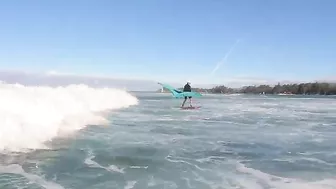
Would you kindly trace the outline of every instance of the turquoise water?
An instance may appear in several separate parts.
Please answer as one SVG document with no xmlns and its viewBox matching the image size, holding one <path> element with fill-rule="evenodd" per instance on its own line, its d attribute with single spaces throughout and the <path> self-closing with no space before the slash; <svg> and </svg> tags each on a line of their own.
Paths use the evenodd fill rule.
<svg viewBox="0 0 336 189">
<path fill-rule="evenodd" d="M 336 189 L 336 101 L 335 97 L 279 96 L 229 95 L 207 95 L 201 99 L 195 99 L 194 103 L 203 107 L 197 110 L 182 110 L 178 108 L 182 100 L 173 99 L 169 94 L 133 93 L 140 100 L 138 105 L 110 112 L 106 115 L 110 121 L 108 126 L 90 125 L 68 136 L 60 137 L 48 142 L 49 149 L 41 149 L 23 153 L 3 152 L 0 158 L 0 189 L 20 188 L 35 189 L 35 188 L 98 189 L 118 188 L 131 189 L 155 188 L 236 189 L 283 189 L 293 188 Z"/>
</svg>

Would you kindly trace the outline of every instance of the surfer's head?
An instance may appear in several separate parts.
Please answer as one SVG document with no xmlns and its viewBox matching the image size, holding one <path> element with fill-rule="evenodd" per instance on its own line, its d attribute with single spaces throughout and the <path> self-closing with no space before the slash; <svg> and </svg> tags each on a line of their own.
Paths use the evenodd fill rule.
<svg viewBox="0 0 336 189">
<path fill-rule="evenodd" d="M 191 83 L 188 79 L 187 84 L 191 84 Z"/>
</svg>

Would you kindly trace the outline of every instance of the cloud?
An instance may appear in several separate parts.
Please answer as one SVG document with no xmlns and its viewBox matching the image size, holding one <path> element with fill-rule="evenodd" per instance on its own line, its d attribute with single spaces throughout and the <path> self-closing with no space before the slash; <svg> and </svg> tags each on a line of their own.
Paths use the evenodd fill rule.
<svg viewBox="0 0 336 189">
<path fill-rule="evenodd" d="M 55 71 L 50 71 L 42 73 L 32 73 L 20 71 L 0 71 L 0 80 L 6 83 L 17 83 L 22 84 L 28 86 L 54 86 L 52 87 L 60 86 L 64 86 L 72 84 L 83 84 L 87 85 L 91 87 L 107 87 L 118 88 L 132 90 L 155 90 L 159 87 L 156 82 L 148 80 L 137 79 L 127 78 L 116 78 L 105 76 L 80 75 L 71 73 L 63 73 Z"/>
<path fill-rule="evenodd" d="M 326 77 L 316 80 L 319 82 L 336 82 L 336 76 L 332 76 L 328 77 Z"/>
<path fill-rule="evenodd" d="M 7 70 L 3 71 L 0 70 L 0 81 L 7 83 L 17 83 L 29 86 L 64 86 L 72 84 L 84 84 L 93 87 L 104 87 L 119 88 L 134 91 L 154 91 L 161 88 L 156 82 L 160 82 L 167 83 L 177 88 L 182 87 L 185 83 L 186 79 L 191 79 L 192 87 L 209 88 L 219 85 L 224 85 L 228 87 L 237 88 L 249 85 L 259 85 L 264 84 L 272 86 L 278 83 L 284 84 L 287 83 L 294 83 L 322 81 L 327 82 L 336 82 L 336 77 L 334 76 L 308 81 L 290 79 L 292 80 L 280 80 L 269 78 L 255 77 L 246 75 L 223 78 L 217 78 L 215 83 L 214 78 L 210 78 L 203 76 L 195 76 L 184 79 L 185 78 L 164 78 L 164 77 L 151 80 L 147 78 L 131 77 L 122 77 L 106 75 L 81 75 L 73 73 L 67 73 L 59 72 L 54 70 L 41 73 L 35 73 L 31 72 Z"/>
</svg>

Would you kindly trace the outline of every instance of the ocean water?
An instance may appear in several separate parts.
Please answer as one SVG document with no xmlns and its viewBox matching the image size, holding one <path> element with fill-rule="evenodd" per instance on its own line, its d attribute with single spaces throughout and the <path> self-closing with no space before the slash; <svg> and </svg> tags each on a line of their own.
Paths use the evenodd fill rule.
<svg viewBox="0 0 336 189">
<path fill-rule="evenodd" d="M 325 189 L 336 189 L 336 97 L 239 95 L 206 95 L 200 99 L 194 99 L 195 105 L 202 105 L 201 109 L 193 110 L 182 110 L 178 108 L 182 100 L 174 99 L 168 94 L 152 93 L 128 93 L 114 89 L 94 89 L 84 86 L 74 86 L 54 88 L 40 87 L 36 88 L 1 84 L 0 92 L 0 189 L 38 189 L 42 188 L 59 189 L 133 189 L 155 188 L 160 189 L 176 188 L 187 189 Z"/>
</svg>

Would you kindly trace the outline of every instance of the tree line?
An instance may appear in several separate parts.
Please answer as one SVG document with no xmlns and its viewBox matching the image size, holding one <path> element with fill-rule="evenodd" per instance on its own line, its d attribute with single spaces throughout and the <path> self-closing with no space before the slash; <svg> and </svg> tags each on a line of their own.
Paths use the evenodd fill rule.
<svg viewBox="0 0 336 189">
<path fill-rule="evenodd" d="M 267 85 L 251 86 L 247 86 L 240 88 L 233 88 L 227 87 L 223 85 L 216 86 L 212 88 L 208 89 L 202 88 L 192 88 L 193 91 L 197 91 L 203 93 L 216 93 L 230 94 L 234 93 L 257 94 L 294 94 L 317 95 L 336 95 L 336 83 L 328 83 L 324 82 L 320 83 L 318 82 L 314 82 L 316 83 L 311 83 L 289 84 L 285 84 L 281 85 L 280 83 L 274 86 Z M 184 90 L 181 88 L 179 88 L 179 90 Z M 163 90 L 165 91 L 163 92 L 169 92 L 167 91 Z"/>
<path fill-rule="evenodd" d="M 294 94 L 317 95 L 336 95 L 336 84 L 332 83 L 324 83 L 326 82 L 320 83 L 316 82 L 314 83 L 310 83 L 290 84 L 286 84 L 280 85 L 280 83 L 274 86 L 265 85 L 253 86 L 248 86 L 237 89 L 227 87 L 223 85 L 214 87 L 203 92 L 216 93 L 236 93 L 259 94 Z"/>
</svg>

